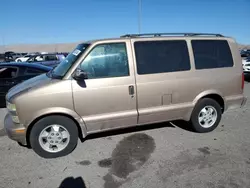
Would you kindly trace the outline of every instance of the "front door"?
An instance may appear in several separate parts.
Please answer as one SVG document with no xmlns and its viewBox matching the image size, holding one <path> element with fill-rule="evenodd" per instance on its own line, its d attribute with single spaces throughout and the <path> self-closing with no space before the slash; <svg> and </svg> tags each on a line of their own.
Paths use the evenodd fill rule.
<svg viewBox="0 0 250 188">
<path fill-rule="evenodd" d="M 79 66 L 82 69 L 88 74 L 88 79 L 81 81 L 72 80 L 73 95 L 75 108 L 76 112 L 81 115 L 87 127 L 87 132 L 92 132 L 120 127 L 130 126 L 137 124 L 137 120 L 138 116 L 136 104 L 136 91 L 133 64 L 131 57 L 131 48 L 129 42 L 122 41 L 118 43 L 97 44 L 91 51 Z"/>
</svg>

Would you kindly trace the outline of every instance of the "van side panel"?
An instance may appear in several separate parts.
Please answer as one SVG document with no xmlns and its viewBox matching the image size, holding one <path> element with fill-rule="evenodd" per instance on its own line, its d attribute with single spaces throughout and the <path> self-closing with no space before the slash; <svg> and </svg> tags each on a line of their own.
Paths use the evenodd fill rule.
<svg viewBox="0 0 250 188">
<path fill-rule="evenodd" d="M 191 82 L 189 83 L 190 77 L 192 80 L 194 69 L 192 57 L 189 56 L 191 64 L 190 65 L 190 70 L 184 71 L 173 72 L 154 74 L 138 74 L 137 66 L 135 66 L 138 101 L 138 106 L 139 118 L 138 122 L 139 124 L 159 122 L 168 120 L 179 119 L 183 119 L 183 117 L 188 120 L 187 114 L 190 114 L 194 106 L 192 102 L 194 98 L 194 91 L 198 88 Z M 142 41 L 146 39 L 132 39 L 132 45 L 134 48 L 134 42 L 138 41 Z M 136 63 L 136 54 L 134 53 L 134 58 Z M 166 40 L 173 40 L 171 39 L 163 39 Z"/>
<path fill-rule="evenodd" d="M 180 119 L 189 120 L 193 109 L 195 105 L 200 98 L 198 97 L 204 97 L 210 94 L 216 94 L 221 96 L 224 100 L 226 109 L 230 109 L 240 107 L 243 100 L 243 92 L 241 88 L 242 70 L 241 62 L 239 60 L 237 45 L 233 40 L 228 39 L 228 43 L 231 50 L 234 64 L 233 67 L 229 67 L 208 69 L 200 69 L 202 70 L 195 69 L 195 65 L 191 41 L 191 40 L 196 39 L 195 37 L 186 40 L 189 48 L 191 68 L 189 71 L 172 72 L 155 74 L 146 74 L 142 75 L 136 74 L 136 78 L 138 97 L 139 124 L 166 121 Z M 150 39 L 132 39 L 132 45 L 134 48 L 134 41 L 152 40 Z M 174 38 L 163 39 L 166 40 L 174 40 Z M 136 64 L 136 56 L 134 52 L 134 57 Z M 135 65 L 135 71 L 137 74 L 137 68 Z M 164 40 L 162 39 L 151 39 L 154 40 Z M 217 37 L 213 40 L 219 40 Z M 225 38 L 220 39 L 225 41 Z"/>
<path fill-rule="evenodd" d="M 173 73 L 158 75 L 153 75 L 137 76 L 138 105 L 139 119 L 139 123 L 157 122 L 176 119 L 181 119 L 186 116 L 187 113 L 191 111 L 194 106 L 192 102 L 197 92 L 198 94 L 200 89 L 196 88 L 195 82 L 192 83 L 190 79 L 192 75 L 192 71 L 187 71 L 189 72 Z M 190 82 L 187 86 L 188 79 Z M 195 78 L 192 79 L 195 80 Z"/>
</svg>

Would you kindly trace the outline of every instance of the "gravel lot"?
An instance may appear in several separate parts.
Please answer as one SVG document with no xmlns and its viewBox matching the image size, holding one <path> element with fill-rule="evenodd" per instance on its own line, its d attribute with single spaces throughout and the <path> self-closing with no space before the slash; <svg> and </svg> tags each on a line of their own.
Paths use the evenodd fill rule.
<svg viewBox="0 0 250 188">
<path fill-rule="evenodd" d="M 36 155 L 32 150 L 20 146 L 6 137 L 1 121 L 6 113 L 5 109 L 0 111 L 0 187 L 7 188 L 27 188 L 32 187 L 41 188 L 52 188 L 59 187 L 63 184 L 67 187 L 116 188 L 131 187 L 150 188 L 154 187 L 161 188 L 177 188 L 181 187 L 190 188 L 204 187 L 213 188 L 238 188 L 250 187 L 250 123 L 247 121 L 250 116 L 250 101 L 248 101 L 245 107 L 241 109 L 228 112 L 224 115 L 221 123 L 217 129 L 211 133 L 199 134 L 191 132 L 183 122 L 167 123 L 147 126 L 139 129 L 135 128 L 128 130 L 95 135 L 90 137 L 83 143 L 79 142 L 77 147 L 73 153 L 65 157 L 54 159 L 43 159 Z M 250 99 L 250 85 L 246 82 L 245 89 L 245 93 Z"/>
</svg>

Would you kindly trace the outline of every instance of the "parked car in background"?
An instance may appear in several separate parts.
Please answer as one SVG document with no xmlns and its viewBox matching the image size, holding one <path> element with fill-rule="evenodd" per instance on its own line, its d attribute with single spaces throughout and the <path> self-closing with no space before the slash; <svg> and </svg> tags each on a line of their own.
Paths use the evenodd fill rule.
<svg viewBox="0 0 250 188">
<path fill-rule="evenodd" d="M 246 57 L 250 56 L 250 49 L 244 49 L 246 50 L 241 50 L 240 55 L 241 53 L 241 57 Z"/>
<path fill-rule="evenodd" d="M 25 55 L 16 59 L 15 62 L 25 62 L 31 57 L 35 55 L 36 54 L 29 54 Z"/>
<path fill-rule="evenodd" d="M 16 52 L 11 51 L 7 51 L 3 54 L 5 54 L 5 56 L 15 53 Z"/>
<path fill-rule="evenodd" d="M 244 94 L 244 78 L 240 55 L 238 51 L 238 45 L 234 39 L 217 34 L 183 33 L 181 37 L 179 32 L 173 38 L 174 34 L 157 33 L 153 34 L 135 34 L 122 36 L 118 38 L 91 41 L 79 44 L 74 51 L 67 56 L 58 66 L 47 74 L 36 77 L 22 83 L 17 87 L 12 88 L 6 96 L 8 113 L 5 118 L 4 125 L 9 137 L 24 145 L 29 145 L 39 155 L 46 158 L 53 158 L 63 156 L 72 152 L 78 143 L 78 138 L 83 139 L 88 135 L 99 132 L 139 125 L 176 120 L 184 120 L 190 122 L 187 126 L 191 126 L 196 132 L 203 133 L 212 131 L 218 126 L 222 116 L 228 109 L 236 109 L 245 105 L 246 101 Z"/>
<path fill-rule="evenodd" d="M 51 70 L 52 68 L 38 64 L 22 63 L 1 63 L 0 66 L 0 108 L 4 108 L 6 103 L 5 100 L 5 96 L 9 89 L 19 83 L 23 81 L 47 72 Z"/>
<path fill-rule="evenodd" d="M 250 56 L 242 60 L 242 64 L 244 73 L 246 75 L 250 75 Z"/>
<path fill-rule="evenodd" d="M 14 53 L 13 51 L 7 51 L 3 54 L 4 56 L 3 61 L 6 62 L 12 61 L 11 54 L 15 54 Z"/>
<path fill-rule="evenodd" d="M 0 63 L 5 61 L 5 54 L 1 53 L 0 54 Z"/>
<path fill-rule="evenodd" d="M 63 54 L 66 58 L 69 53 L 65 52 L 64 52 L 60 53 Z"/>
<path fill-rule="evenodd" d="M 65 59 L 65 56 L 62 54 L 53 53 L 55 54 L 48 53 L 50 54 L 40 54 L 31 56 L 30 58 L 26 60 L 26 62 L 31 63 L 37 63 L 48 66 L 54 67 L 58 65 L 61 61 Z"/>
<path fill-rule="evenodd" d="M 18 58 L 24 56 L 20 53 L 16 53 L 11 51 L 7 52 L 5 52 L 5 56 L 4 61 L 6 62 L 10 62 L 14 61 Z"/>
</svg>

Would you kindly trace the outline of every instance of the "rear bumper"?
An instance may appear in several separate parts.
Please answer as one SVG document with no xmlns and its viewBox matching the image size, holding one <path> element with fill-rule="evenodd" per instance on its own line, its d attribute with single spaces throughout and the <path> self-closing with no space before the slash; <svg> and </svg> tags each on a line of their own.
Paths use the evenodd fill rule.
<svg viewBox="0 0 250 188">
<path fill-rule="evenodd" d="M 8 114 L 5 116 L 4 123 L 4 127 L 9 138 L 22 144 L 23 145 L 27 145 L 26 138 L 26 129 L 23 125 L 19 124 L 16 124 L 13 122 L 11 117 L 10 114 Z"/>
<path fill-rule="evenodd" d="M 226 97 L 225 100 L 225 110 L 234 110 L 232 109 L 243 108 L 241 107 L 245 106 L 246 102 L 247 102 L 247 98 L 243 95 L 236 95 L 238 96 L 234 96 Z"/>
</svg>

